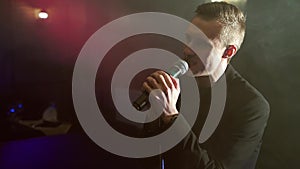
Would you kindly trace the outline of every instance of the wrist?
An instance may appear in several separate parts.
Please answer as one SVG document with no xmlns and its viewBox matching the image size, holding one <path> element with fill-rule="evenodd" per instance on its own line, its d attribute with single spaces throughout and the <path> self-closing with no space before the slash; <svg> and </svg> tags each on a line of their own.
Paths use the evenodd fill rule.
<svg viewBox="0 0 300 169">
<path fill-rule="evenodd" d="M 177 117 L 178 116 L 178 112 L 176 113 L 174 113 L 170 115 L 165 115 L 165 114 L 161 116 L 161 119 L 164 124 L 168 124 L 174 122 L 174 121 Z"/>
</svg>

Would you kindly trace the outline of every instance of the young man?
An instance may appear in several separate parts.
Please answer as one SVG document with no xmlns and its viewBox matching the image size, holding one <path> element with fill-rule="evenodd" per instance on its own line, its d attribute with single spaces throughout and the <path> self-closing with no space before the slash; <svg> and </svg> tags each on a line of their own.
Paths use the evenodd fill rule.
<svg viewBox="0 0 300 169">
<path fill-rule="evenodd" d="M 237 73 L 229 63 L 240 47 L 244 38 L 245 30 L 245 18 L 241 11 L 233 5 L 223 2 L 214 2 L 200 5 L 196 11 L 196 16 L 192 19 L 192 23 L 200 29 L 208 38 L 212 48 L 208 54 L 200 59 L 197 55 L 195 51 L 191 50 L 190 45 L 197 45 L 197 41 L 193 41 L 192 34 L 187 33 L 188 41 L 189 46 L 184 48 L 185 59 L 197 82 L 200 93 L 201 99 L 198 117 L 190 133 L 177 145 L 169 151 L 164 153 L 165 169 L 189 169 L 215 168 L 236 169 L 246 169 L 254 168 L 260 147 L 262 138 L 269 114 L 269 107 L 268 103 L 261 94 Z M 180 113 L 176 106 L 180 92 L 180 88 L 179 81 L 162 71 L 157 71 L 147 78 L 143 86 L 145 90 L 149 93 L 155 89 L 160 89 L 165 96 L 162 119 L 163 125 L 172 125 L 174 117 Z M 218 83 L 221 76 L 226 76 L 227 86 L 227 97 L 224 111 L 220 123 L 210 138 L 202 144 L 198 142 L 199 135 L 205 121 L 209 109 L 211 97 L 211 90 L 209 80 L 210 77 L 214 83 Z"/>
</svg>

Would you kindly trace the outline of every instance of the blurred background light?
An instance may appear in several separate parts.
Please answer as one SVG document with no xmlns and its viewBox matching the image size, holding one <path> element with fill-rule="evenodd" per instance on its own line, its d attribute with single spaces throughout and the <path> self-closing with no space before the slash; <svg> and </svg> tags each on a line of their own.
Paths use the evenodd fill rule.
<svg viewBox="0 0 300 169">
<path fill-rule="evenodd" d="M 38 13 L 38 17 L 41 19 L 47 19 L 49 15 L 48 14 L 46 11 L 42 10 Z"/>
<path fill-rule="evenodd" d="M 18 104 L 18 108 L 21 108 L 19 109 L 23 108 L 23 104 L 19 103 L 21 104 Z"/>
<path fill-rule="evenodd" d="M 15 113 L 15 109 L 13 108 L 11 108 L 10 111 L 10 113 Z"/>
</svg>

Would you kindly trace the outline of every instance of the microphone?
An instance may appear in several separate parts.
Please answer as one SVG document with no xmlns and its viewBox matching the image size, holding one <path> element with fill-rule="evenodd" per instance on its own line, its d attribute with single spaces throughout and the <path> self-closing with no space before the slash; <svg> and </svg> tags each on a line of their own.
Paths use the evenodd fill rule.
<svg viewBox="0 0 300 169">
<path fill-rule="evenodd" d="M 186 61 L 182 60 L 178 60 L 173 66 L 166 71 L 168 74 L 175 78 L 179 77 L 185 74 L 188 70 L 189 69 L 188 64 Z M 133 103 L 133 105 L 136 109 L 140 111 L 141 110 L 148 104 L 148 95 L 149 95 L 147 91 L 144 91 L 142 95 L 137 98 Z"/>
</svg>

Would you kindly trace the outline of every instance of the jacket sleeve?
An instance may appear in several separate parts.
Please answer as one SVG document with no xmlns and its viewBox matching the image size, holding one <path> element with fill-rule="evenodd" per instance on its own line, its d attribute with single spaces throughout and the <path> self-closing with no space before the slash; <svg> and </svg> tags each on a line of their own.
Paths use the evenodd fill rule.
<svg viewBox="0 0 300 169">
<path fill-rule="evenodd" d="M 170 168 L 175 169 L 223 169 L 253 169 L 256 163 L 256 159 L 258 155 L 264 130 L 268 120 L 269 114 L 269 105 L 264 99 L 257 98 L 250 101 L 247 105 L 243 106 L 238 110 L 235 110 L 234 114 L 235 116 L 227 127 L 219 126 L 222 133 L 214 137 L 210 147 L 206 149 L 198 141 L 198 139 L 192 131 L 177 145 L 172 149 L 164 154 L 166 169 Z"/>
</svg>

